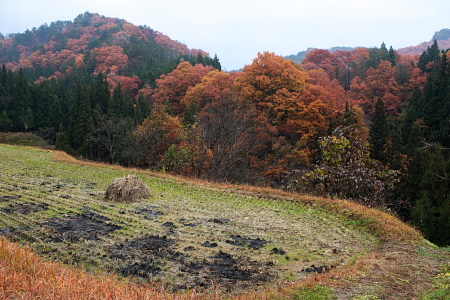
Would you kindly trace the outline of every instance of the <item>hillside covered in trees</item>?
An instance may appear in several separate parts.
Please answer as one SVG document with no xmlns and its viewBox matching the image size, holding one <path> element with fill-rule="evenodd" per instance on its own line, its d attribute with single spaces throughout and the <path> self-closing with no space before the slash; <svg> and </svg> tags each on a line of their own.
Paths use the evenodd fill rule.
<svg viewBox="0 0 450 300">
<path fill-rule="evenodd" d="M 0 131 L 33 131 L 58 148 L 88 159 L 157 170 L 209 180 L 280 187 L 290 191 L 335 196 L 390 210 L 421 229 L 430 240 L 439 245 L 450 245 L 450 180 L 448 176 L 450 165 L 450 88 L 450 68 L 446 50 L 434 42 L 420 54 L 402 53 L 383 44 L 378 48 L 362 48 L 334 51 L 315 49 L 307 53 L 301 64 L 269 52 L 262 53 L 240 72 L 222 72 L 219 60 L 200 50 L 194 50 L 146 27 L 138 27 L 122 20 L 84 13 L 71 22 L 58 21 L 21 34 L 0 38 Z"/>
</svg>

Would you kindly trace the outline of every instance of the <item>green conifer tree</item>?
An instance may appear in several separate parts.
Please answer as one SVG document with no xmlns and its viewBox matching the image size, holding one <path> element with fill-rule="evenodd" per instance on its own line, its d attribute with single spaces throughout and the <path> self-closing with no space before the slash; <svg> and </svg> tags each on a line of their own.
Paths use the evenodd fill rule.
<svg viewBox="0 0 450 300">
<path fill-rule="evenodd" d="M 0 116 L 0 130 L 6 132 L 12 127 L 12 123 L 7 114 L 6 110 L 3 110 L 2 114 Z"/>
<path fill-rule="evenodd" d="M 144 120 L 146 118 L 150 115 L 151 111 L 150 103 L 148 99 L 147 100 L 142 93 L 138 96 L 138 99 L 137 103 L 135 107 L 135 115 L 134 119 L 136 125 L 141 124 Z"/>
<path fill-rule="evenodd" d="M 73 151 L 70 145 L 67 133 L 65 128 L 62 122 L 61 122 L 59 126 L 59 130 L 57 136 L 56 142 L 55 145 L 55 149 L 65 151 L 69 153 L 73 153 Z"/>
<path fill-rule="evenodd" d="M 389 52 L 387 48 L 385 43 L 383 42 L 380 48 L 380 60 L 388 60 L 389 56 Z"/>
<path fill-rule="evenodd" d="M 76 88 L 75 93 L 74 100 L 71 112 L 70 121 L 69 139 L 71 147 L 76 150 L 81 152 L 83 154 L 87 154 L 88 151 L 89 135 L 91 133 L 93 126 L 93 120 L 91 108 L 87 86 L 80 81 L 79 81 Z"/>
<path fill-rule="evenodd" d="M 132 101 L 123 93 L 122 87 L 120 83 L 119 83 L 114 90 L 113 95 L 110 99 L 108 110 L 108 116 L 114 116 L 120 118 L 133 118 L 134 114 L 134 109 Z"/>
<path fill-rule="evenodd" d="M 414 223 L 424 234 L 427 239 L 440 246 L 446 246 L 450 245 L 450 178 L 447 177 L 450 171 L 450 162 L 438 143 L 424 150 L 419 150 L 415 157 L 415 162 L 416 166 L 411 166 L 411 171 L 414 170 L 419 174 L 414 174 L 415 181 L 411 182 L 412 188 L 415 192 L 414 207 L 412 211 L 412 218 Z"/>
<path fill-rule="evenodd" d="M 92 86 L 92 97 L 91 104 L 92 108 L 95 108 L 98 103 L 102 113 L 107 113 L 108 107 L 108 105 L 110 101 L 110 95 L 109 86 L 105 76 L 101 72 L 94 80 Z"/>
<path fill-rule="evenodd" d="M 30 129 L 34 127 L 34 117 L 32 109 L 28 106 L 24 116 L 22 117 L 23 125 L 24 128 L 26 133 L 29 129 Z"/>
<path fill-rule="evenodd" d="M 346 105 L 343 118 L 344 118 L 342 125 L 345 126 L 349 126 L 353 124 L 357 123 L 356 113 L 355 112 L 350 106 L 349 102 L 347 101 L 346 100 Z"/>
<path fill-rule="evenodd" d="M 212 66 L 218 70 L 221 71 L 221 64 L 217 56 L 217 54 L 215 54 L 215 57 L 214 55 Z"/>
<path fill-rule="evenodd" d="M 433 61 L 436 66 L 439 63 L 440 59 L 440 52 L 439 47 L 436 40 L 435 40 L 432 46 L 427 48 L 427 50 L 423 52 L 419 58 L 418 67 L 424 72 L 430 73 L 433 70 L 428 68 L 428 64 Z"/>
<path fill-rule="evenodd" d="M 389 137 L 389 133 L 386 118 L 386 112 L 383 99 L 379 98 L 375 105 L 375 110 L 372 122 L 372 125 L 369 132 L 370 156 L 372 158 L 380 161 L 385 164 L 387 163 L 387 157 L 386 152 L 388 144 Z"/>
<path fill-rule="evenodd" d="M 59 127 L 59 125 L 63 120 L 63 113 L 61 103 L 58 97 L 59 96 L 53 95 L 53 100 L 50 111 L 50 126 L 54 128 L 56 131 Z"/>
<path fill-rule="evenodd" d="M 390 61 L 392 65 L 392 66 L 396 66 L 396 57 L 395 52 L 392 46 L 390 46 L 388 56 L 388 61 Z"/>
</svg>

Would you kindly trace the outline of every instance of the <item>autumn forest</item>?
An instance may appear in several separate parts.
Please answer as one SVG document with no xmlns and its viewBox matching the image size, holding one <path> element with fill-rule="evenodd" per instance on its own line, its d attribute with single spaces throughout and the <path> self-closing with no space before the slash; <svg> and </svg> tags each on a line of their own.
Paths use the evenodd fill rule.
<svg viewBox="0 0 450 300">
<path fill-rule="evenodd" d="M 398 51 L 380 41 L 380 47 L 345 50 L 312 49 L 300 63 L 269 52 L 261 53 L 240 71 L 223 72 L 219 59 L 201 50 L 194 50 L 146 26 L 137 26 L 121 20 L 84 12 L 72 21 L 59 21 L 21 33 L 0 37 L 0 132 L 32 132 L 42 137 L 50 144 L 73 155 L 87 159 L 161 171 L 178 175 L 215 181 L 277 187 L 294 192 L 343 198 L 390 211 L 420 229 L 429 240 L 438 245 L 450 245 L 450 108 L 450 63 L 447 50 L 437 40 L 449 41 L 449 30 L 443 30 L 420 52 L 409 49 Z"/>
</svg>

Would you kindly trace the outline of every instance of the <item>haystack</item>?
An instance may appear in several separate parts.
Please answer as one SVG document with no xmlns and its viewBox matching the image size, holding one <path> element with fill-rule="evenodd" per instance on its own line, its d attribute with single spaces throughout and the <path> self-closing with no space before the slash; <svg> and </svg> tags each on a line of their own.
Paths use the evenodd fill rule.
<svg viewBox="0 0 450 300">
<path fill-rule="evenodd" d="M 132 175 L 128 175 L 113 182 L 107 189 L 105 196 L 105 200 L 109 201 L 118 202 L 130 203 L 139 201 L 151 197 L 151 194 L 149 189 L 145 182 L 141 180 L 136 176 Z"/>
</svg>

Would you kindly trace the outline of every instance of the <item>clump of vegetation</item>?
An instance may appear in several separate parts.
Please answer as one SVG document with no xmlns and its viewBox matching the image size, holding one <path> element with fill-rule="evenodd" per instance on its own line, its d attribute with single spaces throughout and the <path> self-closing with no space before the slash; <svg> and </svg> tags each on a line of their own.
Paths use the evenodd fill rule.
<svg viewBox="0 0 450 300">
<path fill-rule="evenodd" d="M 141 180 L 135 175 L 129 175 L 122 178 L 118 179 L 109 186 L 105 194 L 105 200 L 114 202 L 118 202 L 131 203 L 146 199 L 152 196 L 149 188 L 145 182 Z"/>
<path fill-rule="evenodd" d="M 450 299 L 450 266 L 448 266 L 446 272 L 440 274 L 436 277 L 436 281 L 434 286 L 434 290 L 430 293 L 426 295 L 423 299 L 427 300 L 436 299 Z"/>
<path fill-rule="evenodd" d="M 46 148 L 49 146 L 47 142 L 42 138 L 32 133 L 18 132 L 16 133 L 1 133 L 0 136 L 0 143 L 22 146 L 28 146 Z"/>
<path fill-rule="evenodd" d="M 321 286 L 311 287 L 305 286 L 307 287 L 302 287 L 292 293 L 292 299 L 314 300 L 322 300 L 335 299 L 335 296 L 333 291 L 327 287 Z"/>
<path fill-rule="evenodd" d="M 382 207 L 387 205 L 386 201 L 387 195 L 397 180 L 398 172 L 385 167 L 378 161 L 371 158 L 361 133 L 351 127 L 338 127 L 334 131 L 332 136 L 324 137 L 320 139 L 319 144 L 322 157 L 320 165 L 312 171 L 308 172 L 294 172 L 290 188 L 299 191 L 306 191 L 314 194 L 325 195 L 329 195 L 345 199 L 351 199 L 369 206 Z"/>
</svg>

